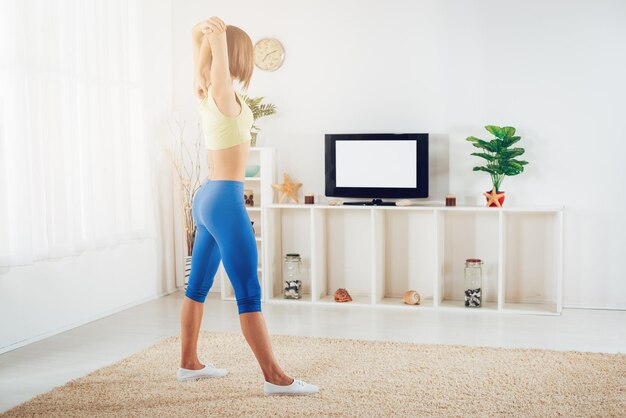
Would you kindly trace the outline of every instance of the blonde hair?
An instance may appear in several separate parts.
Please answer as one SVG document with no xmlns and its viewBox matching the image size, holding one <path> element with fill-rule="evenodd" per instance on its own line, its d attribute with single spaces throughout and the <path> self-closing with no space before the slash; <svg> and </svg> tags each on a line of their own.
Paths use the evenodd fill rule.
<svg viewBox="0 0 626 418">
<path fill-rule="evenodd" d="M 238 27 L 231 25 L 227 25 L 226 31 L 229 66 L 229 70 L 232 77 L 238 80 L 243 86 L 244 90 L 247 90 L 252 76 L 254 64 L 253 61 L 253 45 L 251 40 L 247 33 Z"/>
</svg>

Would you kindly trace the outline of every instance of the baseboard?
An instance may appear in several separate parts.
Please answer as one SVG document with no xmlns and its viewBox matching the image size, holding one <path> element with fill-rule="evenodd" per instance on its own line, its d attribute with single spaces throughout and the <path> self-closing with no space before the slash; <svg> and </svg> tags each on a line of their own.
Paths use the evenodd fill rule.
<svg viewBox="0 0 626 418">
<path fill-rule="evenodd" d="M 565 309 L 578 309 L 601 310 L 607 310 L 626 311 L 626 306 L 614 305 L 563 305 L 564 310 Z"/>
<path fill-rule="evenodd" d="M 134 301 L 130 303 L 105 311 L 87 318 L 51 331 L 14 343 L 4 347 L 0 347 L 0 354 L 2 354 L 41 340 L 61 333 L 97 320 L 101 319 L 119 312 L 162 297 L 176 292 L 180 289 L 176 288 L 174 290 L 168 291 Z"/>
</svg>

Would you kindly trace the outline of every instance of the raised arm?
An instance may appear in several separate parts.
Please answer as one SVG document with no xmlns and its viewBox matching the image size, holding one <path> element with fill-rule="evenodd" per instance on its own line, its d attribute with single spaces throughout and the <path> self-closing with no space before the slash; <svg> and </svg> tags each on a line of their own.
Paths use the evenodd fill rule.
<svg viewBox="0 0 626 418">
<path fill-rule="evenodd" d="M 211 17 L 208 22 L 211 31 L 207 35 L 210 46 L 212 56 L 212 60 L 210 68 L 210 77 L 213 96 L 218 104 L 227 104 L 232 102 L 236 105 L 229 63 L 226 30 L 226 26 L 222 20 L 216 17 Z"/>
<path fill-rule="evenodd" d="M 210 82 L 211 53 L 210 44 L 208 39 L 208 35 L 212 30 L 209 26 L 207 21 L 201 21 L 192 28 L 193 51 L 194 67 L 194 91 L 197 97 L 201 99 L 206 97 L 207 86 Z"/>
</svg>

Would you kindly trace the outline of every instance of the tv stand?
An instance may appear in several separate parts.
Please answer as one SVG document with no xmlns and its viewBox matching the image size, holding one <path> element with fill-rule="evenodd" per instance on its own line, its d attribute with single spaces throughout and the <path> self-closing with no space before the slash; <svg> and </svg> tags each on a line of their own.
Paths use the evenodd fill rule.
<svg viewBox="0 0 626 418">
<path fill-rule="evenodd" d="M 367 201 L 351 202 L 343 202 L 343 205 L 353 205 L 374 206 L 395 206 L 395 202 L 384 201 L 381 199 L 375 198 L 377 199 L 372 199 L 371 203 Z"/>
<path fill-rule="evenodd" d="M 357 206 L 289 203 L 265 205 L 263 211 L 262 300 L 269 303 L 321 305 L 328 304 L 341 308 L 349 306 L 392 308 L 416 311 L 416 321 L 420 321 L 422 310 L 455 310 L 469 315 L 481 312 L 510 312 L 532 314 L 559 315 L 562 309 L 563 267 L 563 208 L 559 206 L 543 207 L 515 207 L 489 208 L 485 206 Z M 474 257 L 483 259 L 483 283 L 482 306 L 477 308 L 464 307 L 464 260 Z M 302 299 L 284 299 L 284 254 L 297 251 L 305 262 L 300 278 Z M 417 290 L 422 299 L 419 305 L 407 305 L 402 301 L 406 290 Z M 340 288 L 346 288 L 354 301 L 346 303 L 334 302 L 334 292 Z"/>
</svg>

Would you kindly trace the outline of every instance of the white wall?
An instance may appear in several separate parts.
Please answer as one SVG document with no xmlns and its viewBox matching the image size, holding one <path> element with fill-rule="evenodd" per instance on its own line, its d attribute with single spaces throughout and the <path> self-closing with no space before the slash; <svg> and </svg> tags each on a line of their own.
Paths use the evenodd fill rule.
<svg viewBox="0 0 626 418">
<path fill-rule="evenodd" d="M 444 168 L 449 164 L 449 177 L 437 178 L 431 199 L 442 200 L 445 193 L 456 193 L 459 203 L 482 204 L 481 192 L 490 188 L 489 175 L 470 171 L 480 160 L 469 155 L 474 149 L 463 139 L 470 135 L 485 136 L 484 124 L 511 125 L 517 127 L 530 164 L 522 175 L 504 180 L 508 205 L 565 204 L 565 233 L 564 306 L 626 307 L 626 285 L 623 275 L 626 194 L 621 183 L 626 137 L 620 123 L 625 113 L 626 79 L 626 2 L 619 0 L 583 1 L 449 1 L 437 0 L 403 1 L 261 1 L 242 0 L 237 2 L 191 0 L 176 3 L 173 19 L 175 105 L 191 122 L 197 121 L 191 87 L 192 79 L 190 28 L 197 21 L 215 15 L 246 30 L 254 42 L 265 36 L 277 37 L 286 47 L 285 63 L 278 71 L 266 73 L 255 68 L 250 95 L 262 95 L 278 106 L 279 114 L 261 121 L 260 145 L 277 147 L 278 173 L 287 172 L 296 180 L 304 183 L 303 191 L 324 194 L 324 163 L 323 134 L 333 132 L 428 132 L 436 134 L 434 147 L 445 152 L 435 152 L 434 164 Z"/>
<path fill-rule="evenodd" d="M 174 290 L 172 283 L 164 283 L 160 269 L 168 269 L 168 266 L 158 265 L 158 242 L 153 238 L 120 245 L 114 248 L 85 252 L 76 257 L 69 257 L 37 263 L 30 266 L 14 267 L 0 271 L 0 353 L 103 316 Z M 142 19 L 145 60 L 154 66 L 147 70 L 143 81 L 146 86 L 154 86 L 146 92 L 144 99 L 145 106 L 144 123 L 148 140 L 158 141 L 169 135 L 165 121 L 170 116 L 172 100 L 172 70 L 171 7 L 170 0 L 157 2 L 142 0 Z"/>
<path fill-rule="evenodd" d="M 97 251 L 88 251 L 77 256 L 42 262 L 29 266 L 13 267 L 0 276 L 0 315 L 2 322 L 0 337 L 0 352 L 2 352 L 90 321 L 157 296 L 155 252 L 155 241 L 147 239 Z"/>
</svg>

